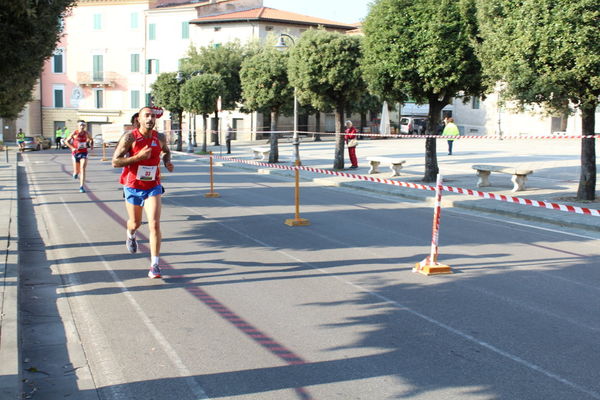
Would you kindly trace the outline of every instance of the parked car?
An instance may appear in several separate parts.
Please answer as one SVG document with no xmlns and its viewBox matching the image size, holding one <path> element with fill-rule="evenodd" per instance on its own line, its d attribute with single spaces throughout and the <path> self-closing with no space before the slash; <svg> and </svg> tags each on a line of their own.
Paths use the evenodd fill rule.
<svg viewBox="0 0 600 400">
<path fill-rule="evenodd" d="M 400 121 L 400 131 L 402 134 L 419 135 L 423 135 L 426 133 L 427 119 L 426 117 L 417 117 L 409 116 L 407 117 L 402 117 Z"/>
<path fill-rule="evenodd" d="M 23 149 L 26 150 L 38 151 L 44 149 L 50 149 L 52 145 L 50 139 L 47 138 L 41 135 L 36 136 L 27 136 L 24 138 Z"/>
<path fill-rule="evenodd" d="M 101 134 L 96 134 L 93 138 L 94 142 L 94 146 L 97 147 L 102 147 L 103 143 L 103 135 Z"/>
</svg>

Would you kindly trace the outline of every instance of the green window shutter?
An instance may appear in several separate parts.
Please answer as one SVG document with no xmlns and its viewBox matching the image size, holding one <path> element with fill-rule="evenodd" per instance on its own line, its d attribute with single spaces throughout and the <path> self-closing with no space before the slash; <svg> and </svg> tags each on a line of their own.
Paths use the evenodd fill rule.
<svg viewBox="0 0 600 400">
<path fill-rule="evenodd" d="M 139 26 L 139 19 L 138 15 L 140 15 L 136 12 L 134 12 L 130 14 L 130 27 L 133 29 L 137 29 Z"/>
<path fill-rule="evenodd" d="M 138 54 L 131 54 L 131 72 L 140 72 L 139 63 L 140 59 L 140 55 Z"/>
<path fill-rule="evenodd" d="M 131 108 L 134 109 L 139 109 L 140 107 L 140 91 L 138 90 L 132 90 L 131 93 Z"/>
<path fill-rule="evenodd" d="M 151 93 L 146 93 L 146 102 L 145 106 L 147 107 L 152 106 L 152 100 Z"/>
<path fill-rule="evenodd" d="M 102 15 L 100 14 L 94 14 L 93 17 L 93 28 L 94 30 L 98 30 L 102 29 Z"/>
<path fill-rule="evenodd" d="M 187 21 L 183 21 L 185 22 L 182 22 L 182 39 L 189 39 L 189 24 Z"/>
<path fill-rule="evenodd" d="M 61 54 L 55 54 L 53 57 L 53 72 L 56 73 L 63 73 L 63 55 Z"/>
<path fill-rule="evenodd" d="M 154 72 L 155 74 L 159 74 L 160 72 L 159 63 L 159 59 L 155 59 L 154 62 L 155 64 L 153 73 Z"/>
<path fill-rule="evenodd" d="M 54 92 L 54 104 L 55 108 L 62 108 L 64 107 L 63 100 L 63 90 L 57 89 L 55 89 Z"/>
<path fill-rule="evenodd" d="M 156 40 L 156 24 L 152 23 L 150 23 L 148 29 L 148 39 L 151 40 Z"/>
<path fill-rule="evenodd" d="M 149 59 L 147 59 L 145 63 L 146 63 L 145 73 L 147 74 L 151 74 L 152 73 L 151 60 Z"/>
<path fill-rule="evenodd" d="M 94 55 L 93 58 L 93 80 L 96 81 L 102 81 L 103 79 L 103 55 Z"/>
</svg>

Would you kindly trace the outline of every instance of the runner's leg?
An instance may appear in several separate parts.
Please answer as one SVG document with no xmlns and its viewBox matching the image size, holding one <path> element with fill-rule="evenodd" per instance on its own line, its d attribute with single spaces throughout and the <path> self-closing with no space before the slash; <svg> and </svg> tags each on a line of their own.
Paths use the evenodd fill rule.
<svg viewBox="0 0 600 400">
<path fill-rule="evenodd" d="M 149 238 L 151 254 L 152 257 L 159 257 L 160 253 L 161 237 L 160 223 L 161 209 L 161 195 L 149 196 L 145 201 L 144 207 L 149 227 Z"/>
<path fill-rule="evenodd" d="M 82 158 L 80 161 L 79 166 L 80 166 L 79 170 L 80 170 L 79 176 L 80 180 L 80 187 L 83 187 L 84 185 L 86 172 L 87 160 L 86 158 Z"/>
<path fill-rule="evenodd" d="M 126 201 L 125 203 L 128 216 L 126 227 L 129 233 L 134 234 L 137 230 L 141 224 L 142 216 L 142 211 L 143 207 L 132 204 Z"/>
</svg>

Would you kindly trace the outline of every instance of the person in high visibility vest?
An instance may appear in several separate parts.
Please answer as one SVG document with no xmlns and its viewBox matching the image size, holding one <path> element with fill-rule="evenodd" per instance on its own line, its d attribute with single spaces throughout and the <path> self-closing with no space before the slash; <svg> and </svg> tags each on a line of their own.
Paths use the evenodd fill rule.
<svg viewBox="0 0 600 400">
<path fill-rule="evenodd" d="M 448 155 L 452 155 L 452 151 L 453 147 L 454 137 L 459 136 L 460 134 L 459 130 L 452 117 L 448 117 L 444 120 L 446 121 L 446 125 L 442 133 L 442 136 L 448 136 L 447 143 L 448 141 Z"/>
<path fill-rule="evenodd" d="M 16 135 L 17 142 L 20 150 L 22 153 L 24 146 L 25 134 L 20 127 L 19 130 Z"/>
<path fill-rule="evenodd" d="M 62 128 L 58 128 L 55 132 L 55 149 L 60 149 L 63 135 L 63 130 Z"/>
</svg>

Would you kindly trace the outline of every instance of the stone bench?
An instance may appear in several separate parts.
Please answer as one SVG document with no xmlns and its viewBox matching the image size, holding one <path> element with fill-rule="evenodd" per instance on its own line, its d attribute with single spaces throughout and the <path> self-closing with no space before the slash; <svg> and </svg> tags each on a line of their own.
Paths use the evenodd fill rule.
<svg viewBox="0 0 600 400">
<path fill-rule="evenodd" d="M 489 177 L 492 171 L 493 172 L 508 174 L 512 175 L 511 181 L 512 181 L 514 185 L 512 192 L 522 191 L 525 190 L 525 183 L 529 174 L 533 173 L 533 170 L 529 169 L 510 167 L 490 165 L 474 165 L 471 167 L 477 171 L 478 180 L 477 185 L 479 187 L 485 187 L 490 186 Z"/>
<path fill-rule="evenodd" d="M 403 164 L 407 161 L 394 158 L 386 157 L 375 157 L 373 156 L 365 158 L 370 162 L 369 174 L 379 173 L 379 167 L 381 163 L 388 165 L 393 173 L 392 176 L 400 176 L 399 172 L 402 168 Z"/>
<path fill-rule="evenodd" d="M 255 159 L 268 160 L 269 158 L 270 151 L 270 147 L 253 147 L 251 150 L 253 151 Z"/>
</svg>

